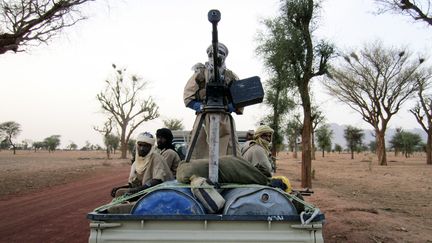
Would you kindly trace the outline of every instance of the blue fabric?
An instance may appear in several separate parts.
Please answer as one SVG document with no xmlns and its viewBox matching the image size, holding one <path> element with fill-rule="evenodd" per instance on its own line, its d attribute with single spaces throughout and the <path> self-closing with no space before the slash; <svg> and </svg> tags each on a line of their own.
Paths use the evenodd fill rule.
<svg viewBox="0 0 432 243">
<path fill-rule="evenodd" d="M 202 111 L 201 106 L 202 108 L 202 102 L 194 100 L 192 100 L 187 106 L 187 107 L 192 109 L 196 111 L 196 112 L 200 112 Z"/>
<path fill-rule="evenodd" d="M 235 112 L 236 109 L 234 107 L 232 103 L 229 103 L 228 106 L 228 112 L 230 113 Z"/>
</svg>

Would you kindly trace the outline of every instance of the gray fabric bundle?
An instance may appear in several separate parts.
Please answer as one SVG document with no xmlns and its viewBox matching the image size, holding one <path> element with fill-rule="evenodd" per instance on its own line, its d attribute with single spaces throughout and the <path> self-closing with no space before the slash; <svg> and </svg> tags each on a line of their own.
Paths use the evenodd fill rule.
<svg viewBox="0 0 432 243">
<path fill-rule="evenodd" d="M 219 178 L 218 183 L 254 184 L 267 185 L 269 182 L 269 178 L 262 173 L 256 168 L 252 166 L 249 162 L 239 157 L 229 156 L 223 156 L 219 158 L 219 171 L 218 176 Z M 208 159 L 200 159 L 196 160 L 192 160 L 188 163 L 183 161 L 179 164 L 177 171 L 177 180 L 182 183 L 190 183 L 190 178 L 194 175 L 196 176 L 208 178 L 209 167 L 208 163 Z"/>
</svg>

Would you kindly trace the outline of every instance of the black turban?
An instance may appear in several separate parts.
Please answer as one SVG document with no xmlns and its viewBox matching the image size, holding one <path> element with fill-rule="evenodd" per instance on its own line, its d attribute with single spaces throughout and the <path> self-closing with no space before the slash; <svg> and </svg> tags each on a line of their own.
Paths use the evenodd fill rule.
<svg viewBox="0 0 432 243">
<path fill-rule="evenodd" d="M 162 137 L 166 139 L 167 141 L 168 142 L 164 145 L 162 145 L 160 149 L 165 148 L 170 148 L 174 149 L 174 146 L 172 144 L 173 139 L 173 135 L 170 129 L 165 128 L 161 128 L 156 131 L 156 137 Z"/>
</svg>

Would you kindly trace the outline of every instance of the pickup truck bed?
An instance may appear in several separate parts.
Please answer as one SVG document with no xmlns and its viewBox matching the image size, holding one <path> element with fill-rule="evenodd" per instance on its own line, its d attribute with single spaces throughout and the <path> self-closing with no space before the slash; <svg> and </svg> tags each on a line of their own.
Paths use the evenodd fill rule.
<svg viewBox="0 0 432 243">
<path fill-rule="evenodd" d="M 212 215 L 186 215 L 182 216 L 152 215 L 101 214 L 95 213 L 89 213 L 87 218 L 91 220 L 90 227 L 91 231 L 89 241 L 93 243 L 106 242 L 323 242 L 322 233 L 322 222 L 325 216 L 321 214 L 316 217 L 314 221 L 308 224 L 302 225 L 298 216 L 234 216 Z"/>
<path fill-rule="evenodd" d="M 244 215 L 208 214 L 187 215 L 179 214 L 131 214 L 109 214 L 102 207 L 88 214 L 87 217 L 90 221 L 90 233 L 89 242 L 93 243 L 108 242 L 315 242 L 323 242 L 322 233 L 322 226 L 324 222 L 324 215 L 318 209 L 308 204 L 308 211 L 300 214 L 294 212 L 290 215 L 263 215 L 262 211 L 259 215 L 250 215 L 251 211 Z M 275 201 L 268 200 L 267 204 L 271 213 L 271 208 L 279 205 L 274 205 Z M 241 203 L 233 204 L 235 208 L 242 207 Z M 256 192 L 264 194 L 270 192 L 264 190 Z M 157 204 L 149 204 L 141 202 L 156 208 Z M 161 192 L 168 187 L 161 186 Z M 289 201 L 286 207 L 293 207 Z"/>
</svg>

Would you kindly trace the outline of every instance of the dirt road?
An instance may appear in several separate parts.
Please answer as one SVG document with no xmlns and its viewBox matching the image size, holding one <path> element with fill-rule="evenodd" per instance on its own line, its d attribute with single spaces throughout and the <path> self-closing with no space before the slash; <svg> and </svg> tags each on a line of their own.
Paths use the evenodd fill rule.
<svg viewBox="0 0 432 243">
<path fill-rule="evenodd" d="M 128 166 L 107 168 L 102 172 L 95 176 L 88 177 L 74 182 L 43 189 L 39 191 L 24 194 L 20 196 L 16 195 L 4 196 L 0 198 L 0 242 L 87 242 L 89 235 L 89 222 L 86 218 L 86 214 L 102 204 L 109 202 L 111 198 L 109 193 L 113 185 L 120 185 L 125 182 L 129 170 Z"/>
<path fill-rule="evenodd" d="M 356 155 L 356 159 L 351 160 L 349 154 L 326 154 L 326 157 L 317 156 L 313 163 L 314 178 L 313 185 L 314 195 L 305 199 L 316 205 L 325 213 L 326 221 L 323 232 L 326 243 L 353 242 L 363 243 L 414 242 L 432 243 L 432 166 L 425 164 L 424 154 L 407 158 L 389 155 L 389 166 L 379 166 L 371 160 L 372 156 L 367 154 Z M 0 242 L 87 242 L 89 234 L 89 222 L 86 218 L 86 214 L 95 208 L 110 201 L 109 192 L 113 186 L 122 185 L 127 178 L 130 165 L 128 160 L 105 160 L 103 152 L 85 152 L 63 151 L 52 154 L 27 152 L 20 151 L 16 156 L 0 150 Z M 278 162 L 278 174 L 287 176 L 296 189 L 300 187 L 301 161 L 285 153 L 281 153 Z"/>
</svg>

